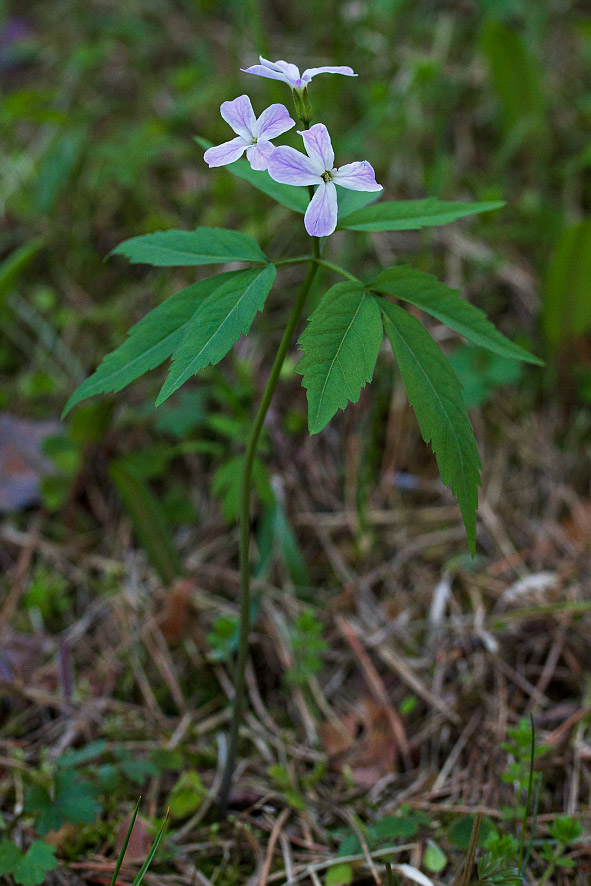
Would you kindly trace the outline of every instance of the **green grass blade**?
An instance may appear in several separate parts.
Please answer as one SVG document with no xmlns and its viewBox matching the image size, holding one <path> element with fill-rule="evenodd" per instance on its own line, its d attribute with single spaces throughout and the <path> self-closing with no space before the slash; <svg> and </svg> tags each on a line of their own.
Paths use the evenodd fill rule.
<svg viewBox="0 0 591 886">
<path fill-rule="evenodd" d="M 115 886 L 119 872 L 123 862 L 124 857 L 139 810 L 141 799 L 141 794 L 138 798 L 135 809 L 130 822 L 125 838 L 119 854 L 112 878 L 109 886 Z"/>
<path fill-rule="evenodd" d="M 165 817 L 158 834 L 146 859 L 132 883 L 132 886 L 139 886 L 155 855 L 165 831 L 169 816 L 170 810 L 168 808 Z"/>
</svg>

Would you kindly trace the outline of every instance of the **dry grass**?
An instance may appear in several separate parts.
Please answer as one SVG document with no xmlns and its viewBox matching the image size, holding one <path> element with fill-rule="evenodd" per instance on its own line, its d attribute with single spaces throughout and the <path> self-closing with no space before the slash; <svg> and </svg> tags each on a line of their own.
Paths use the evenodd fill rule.
<svg viewBox="0 0 591 886">
<path fill-rule="evenodd" d="M 385 439 L 382 482 L 372 490 L 361 527 L 355 501 L 364 403 L 342 421 L 349 426 L 343 448 L 335 431 L 297 446 L 271 425 L 289 510 L 314 576 L 310 601 L 299 600 L 278 567 L 273 583 L 258 583 L 262 606 L 253 631 L 248 683 L 249 705 L 232 803 L 236 818 L 212 832 L 213 801 L 222 768 L 232 685 L 227 667 L 213 660 L 207 635 L 216 616 L 237 613 L 236 535 L 223 528 L 214 505 L 203 497 L 206 519 L 180 538 L 187 575 L 175 588 L 161 588 L 140 553 L 132 551 L 129 525 L 95 476 L 87 495 L 109 518 L 101 535 L 68 533 L 67 540 L 52 541 L 53 523 L 36 513 L 19 530 L 7 521 L 1 530 L 8 591 L 0 609 L 5 665 L 1 683 L 4 717 L 0 747 L 2 807 L 8 819 L 22 804 L 22 779 L 29 768 L 102 736 L 141 754 L 152 748 L 179 747 L 212 793 L 191 819 L 176 823 L 168 838 L 177 851 L 164 874 L 149 874 L 149 883 L 319 883 L 336 848 L 334 832 L 394 812 L 404 802 L 443 824 L 454 814 L 482 811 L 498 821 L 501 807 L 512 802 L 512 789 L 500 781 L 507 755 L 499 748 L 508 728 L 533 713 L 538 739 L 552 748 L 540 761 L 544 777 L 538 828 L 541 835 L 552 811 L 580 815 L 588 825 L 591 747 L 588 731 L 591 701 L 585 675 L 591 649 L 590 506 L 583 493 L 589 475 L 584 463 L 558 449 L 562 419 L 556 406 L 514 423 L 518 400 L 496 398 L 478 432 L 486 466 L 479 515 L 480 552 L 473 564 L 467 559 L 458 512 L 449 494 L 436 482 L 418 481 L 416 490 L 399 489 L 393 470 L 423 471 L 425 458 L 407 408 L 395 392 Z M 21 633 L 19 603 L 31 567 L 41 563 L 66 578 L 74 590 L 70 625 L 57 636 Z M 302 609 L 314 606 L 329 646 L 321 672 L 294 689 L 285 682 L 293 659 L 288 627 Z M 107 882 L 114 863 L 108 841 L 97 839 L 96 851 L 57 874 L 55 882 Z M 154 776 L 143 791 L 145 816 L 161 815 L 177 773 Z M 303 810 L 294 808 L 268 770 L 276 763 L 283 765 L 306 801 Z M 589 845 L 578 847 L 576 883 L 589 882 Z M 358 869 L 379 880 L 378 858 L 367 853 Z M 417 864 L 422 848 L 413 843 L 399 855 Z M 327 769 L 310 783 L 309 774 L 319 764 Z M 403 715 L 408 697 L 416 700 Z"/>
</svg>

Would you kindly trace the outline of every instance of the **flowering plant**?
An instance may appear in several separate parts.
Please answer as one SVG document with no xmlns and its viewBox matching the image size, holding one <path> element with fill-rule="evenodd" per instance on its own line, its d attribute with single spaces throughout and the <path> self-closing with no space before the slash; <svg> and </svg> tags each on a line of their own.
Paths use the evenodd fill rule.
<svg viewBox="0 0 591 886">
<path fill-rule="evenodd" d="M 326 290 L 299 339 L 302 355 L 298 368 L 307 392 L 310 433 L 321 432 L 337 411 L 358 400 L 362 388 L 371 380 L 385 330 L 425 441 L 432 445 L 444 484 L 450 486 L 458 501 L 472 554 L 475 549 L 480 459 L 459 382 L 444 354 L 416 317 L 401 305 L 409 303 L 473 342 L 505 357 L 537 363 L 538 359 L 500 334 L 481 311 L 432 276 L 402 264 L 385 269 L 366 281 L 325 257 L 334 231 L 366 232 L 412 230 L 443 224 L 502 206 L 500 202 L 460 203 L 432 199 L 374 202 L 382 189 L 367 159 L 335 167 L 331 138 L 324 123 L 314 123 L 308 87 L 313 77 L 324 72 L 356 77 L 351 68 L 328 66 L 304 70 L 284 61 L 270 62 L 260 57 L 260 64 L 244 69 L 249 73 L 285 82 L 291 89 L 305 152 L 272 142 L 296 125 L 284 105 L 273 104 L 256 117 L 247 94 L 221 104 L 221 113 L 236 137 L 215 147 L 199 139 L 205 150 L 204 159 L 210 167 L 227 166 L 229 171 L 302 216 L 311 241 L 308 255 L 270 259 L 252 237 L 234 230 L 200 227 L 192 231 L 168 230 L 130 238 L 113 251 L 135 262 L 161 267 L 240 263 L 248 267 L 214 274 L 169 297 L 132 328 L 127 338 L 70 397 L 64 412 L 91 395 L 119 390 L 172 356 L 171 368 L 156 400 L 157 406 L 205 366 L 218 364 L 241 335 L 248 333 L 258 311 L 262 310 L 281 266 L 303 264 L 308 266 L 282 337 L 247 442 L 242 471 L 240 510 L 240 563 L 241 581 L 240 636 L 232 726 L 220 801 L 222 811 L 228 802 L 244 699 L 244 681 L 250 622 L 250 507 L 253 467 L 261 430 L 285 360 L 314 279 L 321 266 L 342 279 Z"/>
</svg>

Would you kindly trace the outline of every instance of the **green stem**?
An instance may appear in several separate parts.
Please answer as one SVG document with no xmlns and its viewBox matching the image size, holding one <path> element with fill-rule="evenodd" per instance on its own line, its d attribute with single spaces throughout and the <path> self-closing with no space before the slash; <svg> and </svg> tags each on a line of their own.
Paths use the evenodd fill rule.
<svg viewBox="0 0 591 886">
<path fill-rule="evenodd" d="M 558 847 L 555 855 L 545 873 L 542 878 L 539 882 L 539 886 L 543 886 L 547 882 L 554 871 L 557 865 L 557 863 L 562 856 L 565 850 L 565 846 Z"/>
<path fill-rule="evenodd" d="M 220 817 L 225 818 L 235 765 L 239 733 L 245 698 L 245 672 L 248 654 L 248 643 L 250 628 L 250 505 L 253 465 L 261 432 L 280 374 L 285 358 L 319 265 L 319 242 L 314 240 L 314 253 L 292 310 L 271 369 L 270 374 L 249 435 L 242 474 L 240 496 L 240 620 L 238 658 L 235 671 L 233 708 L 229 742 L 218 802 Z"/>
<path fill-rule="evenodd" d="M 290 265 L 299 264 L 311 261 L 314 261 L 314 257 L 309 255 L 304 255 L 291 258 L 282 259 L 278 260 L 273 260 L 273 264 L 276 266 L 283 266 Z"/>
<path fill-rule="evenodd" d="M 316 259 L 317 263 L 321 266 L 337 273 L 347 279 L 360 284 L 364 285 L 362 281 L 359 278 L 352 274 L 344 268 L 330 261 L 322 259 Z"/>
</svg>

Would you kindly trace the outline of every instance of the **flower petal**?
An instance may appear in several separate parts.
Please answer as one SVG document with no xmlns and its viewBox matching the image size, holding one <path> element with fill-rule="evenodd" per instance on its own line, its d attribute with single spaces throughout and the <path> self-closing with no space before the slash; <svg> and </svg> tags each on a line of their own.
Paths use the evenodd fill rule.
<svg viewBox="0 0 591 886">
<path fill-rule="evenodd" d="M 259 61 L 261 65 L 268 67 L 276 71 L 281 70 L 277 62 L 272 62 L 266 59 L 261 55 L 259 55 Z"/>
<path fill-rule="evenodd" d="M 272 79 L 281 81 L 290 84 L 290 82 L 283 72 L 269 68 L 263 65 L 254 65 L 242 70 L 241 71 Z"/>
<path fill-rule="evenodd" d="M 276 149 L 269 141 L 261 140 L 254 145 L 250 145 L 246 150 L 246 156 L 251 165 L 252 169 L 260 171 L 268 168 L 270 158 Z"/>
<path fill-rule="evenodd" d="M 374 169 L 368 161 L 359 161 L 344 165 L 335 171 L 332 175 L 333 181 L 337 184 L 348 189 L 362 191 L 375 191 L 382 190 L 382 186 L 376 182 Z"/>
<path fill-rule="evenodd" d="M 318 184 L 321 180 L 316 166 L 309 157 L 288 146 L 276 147 L 269 161 L 268 171 L 271 178 L 281 183 L 296 185 L 307 185 Z"/>
<path fill-rule="evenodd" d="M 313 162 L 320 175 L 325 171 L 332 170 L 334 163 L 334 154 L 329 133 L 324 124 L 319 123 L 312 126 L 310 129 L 298 132 L 303 138 L 306 151 Z"/>
<path fill-rule="evenodd" d="M 304 218 L 304 224 L 309 235 L 319 237 L 328 236 L 334 232 L 337 224 L 337 195 L 335 185 L 331 182 L 326 183 L 323 181 L 316 191 L 306 211 Z"/>
<path fill-rule="evenodd" d="M 205 151 L 204 155 L 204 159 L 210 168 L 217 167 L 229 164 L 241 157 L 248 144 L 240 135 L 235 138 L 217 146 L 212 147 Z"/>
<path fill-rule="evenodd" d="M 253 137 L 253 128 L 256 123 L 256 119 L 250 99 L 247 95 L 242 95 L 233 100 L 222 103 L 220 110 L 221 115 L 224 119 L 238 135 L 246 139 L 250 142 Z"/>
<path fill-rule="evenodd" d="M 305 82 L 309 82 L 315 75 L 323 73 L 337 73 L 349 76 L 359 76 L 353 72 L 352 68 L 348 66 L 321 66 L 323 67 L 310 68 L 305 70 L 302 75 L 302 80 Z"/>
<path fill-rule="evenodd" d="M 299 68 L 295 65 L 282 60 L 278 60 L 273 63 L 267 62 L 263 59 L 263 63 L 272 65 L 274 70 L 278 70 L 284 73 L 288 82 L 292 85 L 300 85 L 301 81 Z"/>
<path fill-rule="evenodd" d="M 295 126 L 295 121 L 291 118 L 287 109 L 284 105 L 279 103 L 272 105 L 265 109 L 256 121 L 253 133 L 256 137 L 270 140 L 282 134 Z"/>
</svg>

